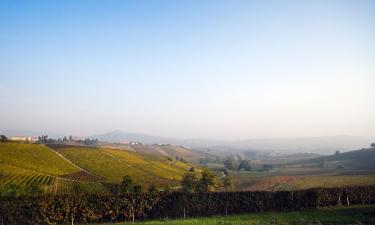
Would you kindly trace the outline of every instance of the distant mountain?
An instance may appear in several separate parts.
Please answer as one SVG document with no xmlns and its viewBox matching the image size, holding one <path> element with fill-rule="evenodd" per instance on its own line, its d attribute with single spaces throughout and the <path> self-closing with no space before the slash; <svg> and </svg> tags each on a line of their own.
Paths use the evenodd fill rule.
<svg viewBox="0 0 375 225">
<path fill-rule="evenodd" d="M 343 152 L 355 149 L 366 148 L 373 140 L 365 138 L 352 136 L 347 136 L 343 135 L 339 136 L 317 137 L 305 138 L 290 138 L 268 139 L 251 139 L 234 141 L 202 139 L 191 139 L 175 138 L 161 137 L 138 133 L 129 133 L 117 130 L 111 132 L 92 136 L 92 138 L 97 138 L 102 141 L 115 142 L 121 143 L 134 141 L 143 143 L 144 144 L 164 144 L 179 145 L 191 148 L 199 149 L 203 151 L 208 151 L 226 154 L 227 153 L 240 152 L 252 150 L 285 152 L 288 153 L 307 152 L 325 154 L 331 154 L 338 150 Z"/>
</svg>

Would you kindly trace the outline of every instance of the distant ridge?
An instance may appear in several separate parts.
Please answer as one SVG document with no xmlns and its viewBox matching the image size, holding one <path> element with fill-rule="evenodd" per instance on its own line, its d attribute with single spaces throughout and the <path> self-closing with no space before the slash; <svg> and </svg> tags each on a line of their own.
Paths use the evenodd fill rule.
<svg viewBox="0 0 375 225">
<path fill-rule="evenodd" d="M 253 150 L 276 151 L 292 153 L 301 152 L 310 152 L 315 153 L 330 154 L 338 150 L 343 152 L 368 147 L 373 140 L 366 138 L 344 135 L 321 137 L 293 138 L 281 138 L 259 139 L 250 139 L 234 141 L 203 139 L 194 139 L 172 138 L 155 136 L 139 133 L 130 133 L 119 130 L 115 130 L 111 132 L 90 136 L 93 138 L 97 138 L 102 141 L 115 142 L 140 142 L 144 144 L 165 144 L 180 145 L 185 147 L 221 151 L 236 151 Z"/>
</svg>

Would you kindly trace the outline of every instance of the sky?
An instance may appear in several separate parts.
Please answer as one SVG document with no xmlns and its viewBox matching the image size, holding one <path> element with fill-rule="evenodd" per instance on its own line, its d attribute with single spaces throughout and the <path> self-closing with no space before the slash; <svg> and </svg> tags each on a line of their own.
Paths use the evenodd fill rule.
<svg viewBox="0 0 375 225">
<path fill-rule="evenodd" d="M 117 129 L 129 132 L 138 132 L 161 136 L 195 138 L 237 139 L 248 138 L 302 137 L 342 135 L 349 135 L 375 138 L 375 1 L 333 1 L 329 0 L 293 1 L 256 1 L 190 0 L 174 1 L 66 0 L 62 1 L 0 0 L 0 130 L 29 130 L 78 135 L 88 135 L 102 133 Z"/>
</svg>

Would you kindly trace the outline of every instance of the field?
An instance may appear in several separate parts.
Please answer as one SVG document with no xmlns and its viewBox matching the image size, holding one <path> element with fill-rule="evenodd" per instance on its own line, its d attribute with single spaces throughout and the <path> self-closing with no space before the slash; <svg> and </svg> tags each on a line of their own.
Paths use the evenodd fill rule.
<svg viewBox="0 0 375 225">
<path fill-rule="evenodd" d="M 71 164 L 64 160 L 49 148 L 43 145 L 30 144 L 12 143 L 0 143 L 0 172 L 3 165 L 10 165 L 15 167 L 29 170 L 41 173 L 52 175 L 60 175 L 73 173 L 79 171 L 79 169 Z"/>
<path fill-rule="evenodd" d="M 62 148 L 54 148 L 65 157 L 80 167 L 104 179 L 104 180 L 117 182 L 122 180 L 123 176 L 128 175 L 132 176 L 136 182 L 147 185 L 151 183 L 160 184 L 170 183 L 174 184 L 182 179 L 183 175 L 190 169 L 191 165 L 178 161 L 171 161 L 161 157 L 143 155 L 136 152 L 127 151 L 123 150 L 100 148 L 70 147 L 66 147 Z"/>
<path fill-rule="evenodd" d="M 169 160 L 164 157 L 145 155 L 126 150 L 121 150 L 100 148 L 56 146 L 52 149 L 47 146 L 38 144 L 14 143 L 0 143 L 0 192 L 16 192 L 21 195 L 31 191 L 33 187 L 38 186 L 39 192 L 56 194 L 74 191 L 86 190 L 89 192 L 97 192 L 106 191 L 101 182 L 117 182 L 121 181 L 123 176 L 128 175 L 132 176 L 137 183 L 147 186 L 153 183 L 160 186 L 166 184 L 177 185 L 184 174 L 192 167 L 188 163 L 175 160 Z"/>
<path fill-rule="evenodd" d="M 246 190 L 250 191 L 263 190 L 271 191 L 284 190 L 294 190 L 321 187 L 334 187 L 357 186 L 375 185 L 375 178 L 374 171 L 342 170 L 331 168 L 303 167 L 294 167 L 292 168 L 278 168 L 271 171 L 253 171 L 247 172 L 243 171 L 239 172 L 232 172 L 230 173 L 233 178 L 236 190 Z"/>
<path fill-rule="evenodd" d="M 43 145 L 12 143 L 0 143 L 0 192 L 15 192 L 18 194 L 26 194 L 35 191 L 32 187 L 38 187 L 38 192 L 51 193 L 57 193 L 69 189 L 69 187 L 73 185 L 74 181 L 62 177 L 68 174 L 77 173 L 79 169 L 62 158 L 50 149 Z"/>
<path fill-rule="evenodd" d="M 248 225 L 255 224 L 259 225 L 268 224 L 295 224 L 308 225 L 328 224 L 332 225 L 337 224 L 375 224 L 375 206 L 353 206 L 355 207 L 332 208 L 324 208 L 304 211 L 290 212 L 275 212 L 255 214 L 247 214 L 227 216 L 228 217 L 219 216 L 200 218 L 195 218 L 171 220 L 154 220 L 134 223 L 134 224 L 145 225 L 220 225 Z M 123 225 L 129 223 L 117 223 L 117 225 Z M 110 225 L 108 224 L 100 224 L 103 225 Z"/>
</svg>

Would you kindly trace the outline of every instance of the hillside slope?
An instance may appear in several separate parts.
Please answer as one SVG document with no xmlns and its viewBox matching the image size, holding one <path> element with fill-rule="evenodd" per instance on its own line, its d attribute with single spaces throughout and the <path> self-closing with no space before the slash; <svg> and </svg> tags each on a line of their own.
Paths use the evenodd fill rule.
<svg viewBox="0 0 375 225">
<path fill-rule="evenodd" d="M 374 162 L 375 156 L 375 148 L 370 148 L 368 149 L 364 149 L 346 152 L 332 155 L 328 156 L 319 157 L 302 161 L 302 163 L 307 164 L 311 164 L 322 165 L 326 164 L 337 165 L 342 165 L 345 169 L 366 170 L 375 170 L 375 166 Z"/>
<path fill-rule="evenodd" d="M 28 194 L 34 191 L 38 192 L 41 191 L 45 193 L 57 193 L 70 187 L 72 183 L 76 183 L 76 181 L 65 177 L 70 175 L 79 173 L 80 169 L 62 158 L 48 147 L 44 145 L 17 143 L 7 143 L 0 143 L 0 195 L 11 192 L 12 193 L 17 193 L 17 195 Z"/>
<path fill-rule="evenodd" d="M 61 175 L 74 173 L 80 171 L 77 167 L 62 159 L 59 155 L 52 151 L 47 146 L 34 144 L 14 143 L 0 143 L 0 165 L 8 165 L 24 169 L 31 170 L 42 173 L 53 175 Z"/>
<path fill-rule="evenodd" d="M 144 184 L 156 183 L 157 184 L 174 183 L 181 180 L 183 175 L 190 169 L 191 165 L 176 160 L 172 161 L 168 160 L 164 157 L 153 156 L 153 157 L 135 152 L 130 151 L 104 148 L 72 147 L 63 146 L 65 147 L 54 147 L 58 152 L 78 166 L 83 168 L 91 173 L 101 177 L 105 180 L 109 181 L 118 182 L 122 180 L 123 176 L 128 175 L 132 176 L 136 182 Z"/>
</svg>

